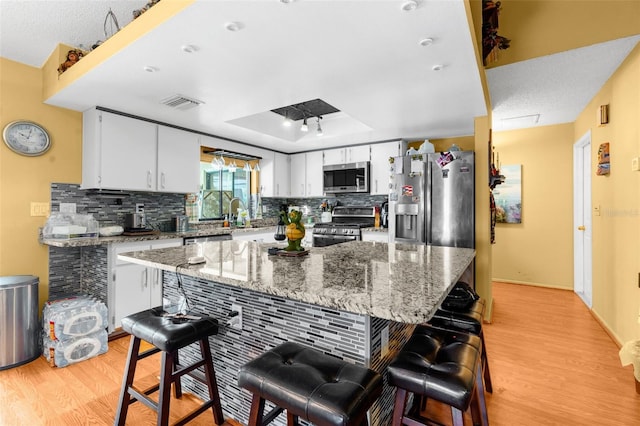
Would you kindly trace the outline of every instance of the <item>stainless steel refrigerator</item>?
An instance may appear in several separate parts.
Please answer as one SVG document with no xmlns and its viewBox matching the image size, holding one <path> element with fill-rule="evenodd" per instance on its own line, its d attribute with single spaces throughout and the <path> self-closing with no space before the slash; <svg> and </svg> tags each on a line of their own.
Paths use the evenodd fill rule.
<svg viewBox="0 0 640 426">
<path fill-rule="evenodd" d="M 474 153 L 470 151 L 452 151 L 443 153 L 416 154 L 393 158 L 390 169 L 389 220 L 389 232 L 390 242 L 402 242 L 454 247 L 475 248 L 475 236 Z"/>
</svg>

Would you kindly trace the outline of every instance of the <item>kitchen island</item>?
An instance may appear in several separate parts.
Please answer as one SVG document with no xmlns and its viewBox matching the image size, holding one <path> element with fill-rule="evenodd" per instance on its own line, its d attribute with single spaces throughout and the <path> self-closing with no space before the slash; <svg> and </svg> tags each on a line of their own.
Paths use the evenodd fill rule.
<svg viewBox="0 0 640 426">
<path fill-rule="evenodd" d="M 246 424 L 250 405 L 250 395 L 237 387 L 236 378 L 240 366 L 267 350 L 285 341 L 296 341 L 357 364 L 367 366 L 382 373 L 409 336 L 415 324 L 427 321 L 431 317 L 451 288 L 464 273 L 472 268 L 475 251 L 471 249 L 357 241 L 320 248 L 310 248 L 308 254 L 300 257 L 291 257 L 268 255 L 268 245 L 244 241 L 220 241 L 187 246 L 120 254 L 118 259 L 164 270 L 164 297 L 176 304 L 184 291 L 190 310 L 218 318 L 221 324 L 226 324 L 232 308 L 241 310 L 241 328 L 222 327 L 219 334 L 210 338 L 224 414 Z M 383 394 L 370 411 L 372 425 L 387 425 L 392 411 L 394 391 L 385 381 Z M 197 383 L 191 382 L 185 385 L 203 398 L 206 390 Z M 188 257 L 202 255 L 207 262 L 197 265 L 188 265 Z M 180 356 L 197 357 L 197 349 L 193 347 Z"/>
</svg>

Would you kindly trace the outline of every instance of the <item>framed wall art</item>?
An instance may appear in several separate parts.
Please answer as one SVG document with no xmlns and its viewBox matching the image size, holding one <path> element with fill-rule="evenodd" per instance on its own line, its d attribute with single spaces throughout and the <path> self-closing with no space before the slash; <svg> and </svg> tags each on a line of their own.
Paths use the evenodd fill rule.
<svg viewBox="0 0 640 426">
<path fill-rule="evenodd" d="M 493 194 L 495 199 L 496 211 L 496 223 L 522 223 L 522 175 L 521 171 L 522 167 L 519 163 L 518 165 L 503 165 L 500 170 L 501 174 L 505 177 L 504 182 L 493 190 Z"/>
</svg>

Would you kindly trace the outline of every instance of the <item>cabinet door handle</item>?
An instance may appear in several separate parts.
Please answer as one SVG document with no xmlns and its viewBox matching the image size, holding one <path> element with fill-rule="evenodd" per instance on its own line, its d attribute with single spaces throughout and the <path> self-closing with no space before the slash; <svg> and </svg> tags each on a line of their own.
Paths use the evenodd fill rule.
<svg viewBox="0 0 640 426">
<path fill-rule="evenodd" d="M 376 178 L 375 183 L 375 192 L 378 193 L 378 181 Z"/>
<path fill-rule="evenodd" d="M 163 171 L 161 174 L 161 188 L 165 189 L 165 174 Z"/>
<path fill-rule="evenodd" d="M 143 289 L 146 288 L 147 288 L 148 283 L 147 278 L 148 280 L 147 271 L 149 271 L 145 268 L 142 272 L 141 277 L 142 281 L 142 285 Z"/>
<path fill-rule="evenodd" d="M 274 195 L 280 195 L 279 186 L 279 184 L 276 184 L 276 194 Z"/>
<path fill-rule="evenodd" d="M 147 184 L 148 188 L 151 188 L 152 180 L 152 174 L 150 170 L 147 173 Z"/>
</svg>

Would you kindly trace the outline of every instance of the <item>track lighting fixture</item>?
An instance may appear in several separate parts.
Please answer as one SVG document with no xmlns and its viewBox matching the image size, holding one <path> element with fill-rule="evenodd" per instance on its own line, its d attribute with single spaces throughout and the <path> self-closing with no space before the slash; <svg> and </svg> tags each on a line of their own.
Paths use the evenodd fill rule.
<svg viewBox="0 0 640 426">
<path fill-rule="evenodd" d="M 323 135 L 323 131 L 320 124 L 320 120 L 322 119 L 322 116 L 318 116 L 317 119 L 317 136 L 321 136 Z"/>
<path fill-rule="evenodd" d="M 307 132 L 308 131 L 307 118 L 305 117 L 304 116 L 303 123 L 301 126 L 300 131 L 305 132 Z"/>
</svg>

